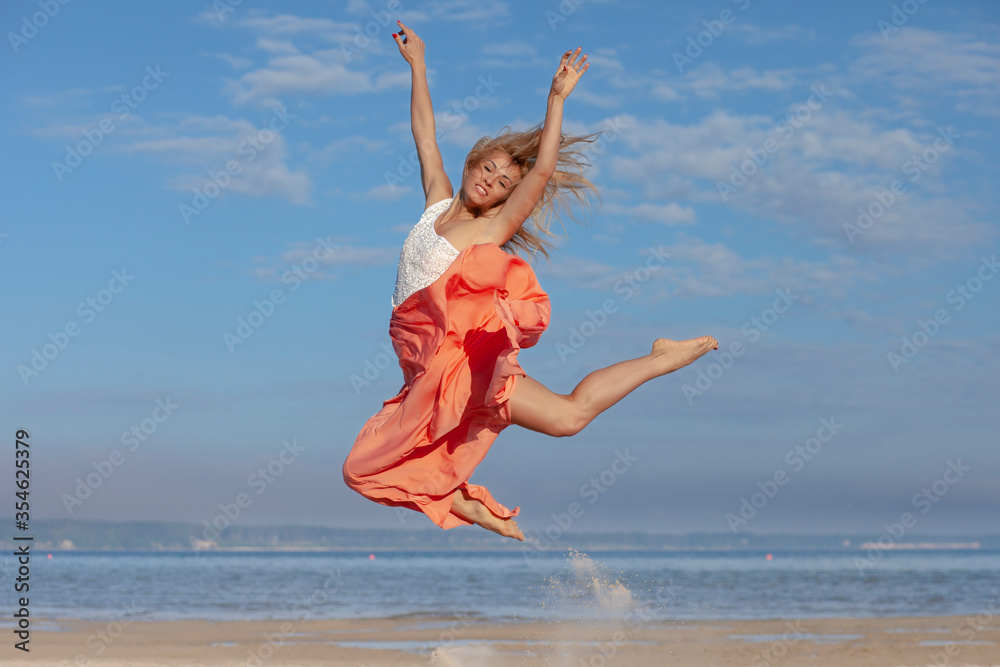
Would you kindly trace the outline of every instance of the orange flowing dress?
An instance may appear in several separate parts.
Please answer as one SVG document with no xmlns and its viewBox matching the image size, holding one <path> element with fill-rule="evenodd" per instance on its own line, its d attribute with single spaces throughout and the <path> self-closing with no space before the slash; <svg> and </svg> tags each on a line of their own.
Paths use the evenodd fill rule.
<svg viewBox="0 0 1000 667">
<path fill-rule="evenodd" d="M 392 310 L 388 331 L 403 374 L 403 386 L 395 396 L 384 401 L 381 410 L 365 422 L 342 468 L 347 486 L 376 503 L 421 511 L 443 530 L 472 523 L 450 511 L 454 492 L 461 487 L 503 519 L 519 515 L 520 507 L 511 510 L 496 501 L 485 487 L 467 482 L 500 432 L 511 424 L 509 400 L 524 372 L 517 361 L 518 350 L 535 345 L 550 321 L 550 301 L 527 262 L 491 243 L 471 245 L 460 252 L 443 273 L 426 286 L 411 293 Z"/>
</svg>

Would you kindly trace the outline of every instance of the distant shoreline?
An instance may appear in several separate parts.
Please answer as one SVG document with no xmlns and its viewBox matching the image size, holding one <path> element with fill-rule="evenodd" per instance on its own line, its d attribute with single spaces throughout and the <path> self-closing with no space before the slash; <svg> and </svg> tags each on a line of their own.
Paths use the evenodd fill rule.
<svg viewBox="0 0 1000 667">
<path fill-rule="evenodd" d="M 313 546 L 225 546 L 197 549 L 165 548 L 114 547 L 55 548 L 35 544 L 36 551 L 55 554 L 78 553 L 142 552 L 157 553 L 367 553 L 442 552 L 523 553 L 519 546 L 505 547 L 459 546 L 438 545 L 429 547 L 405 546 L 396 547 L 382 546 L 335 547 Z M 998 549 L 983 548 L 980 543 L 903 543 L 880 547 L 877 543 L 864 543 L 855 547 L 794 547 L 790 548 L 740 547 L 655 547 L 603 545 L 552 547 L 539 552 L 532 551 L 532 557 L 543 554 L 561 554 L 566 551 L 584 549 L 591 552 L 638 552 L 661 553 L 666 552 L 691 553 L 718 552 L 722 553 L 809 552 L 839 552 L 850 553 L 872 549 L 907 551 L 994 551 Z M 0 541 L 0 549 L 9 546 Z"/>
<path fill-rule="evenodd" d="M 437 528 L 338 528 L 302 525 L 227 526 L 164 521 L 132 521 L 120 522 L 100 520 L 40 519 L 31 521 L 30 532 L 33 551 L 79 551 L 228 552 L 251 551 L 267 552 L 434 551 L 504 551 L 542 553 L 563 552 L 569 549 L 611 551 L 639 551 L 687 553 L 820 551 L 957 550 L 1000 550 L 1000 533 L 942 534 L 883 532 L 879 526 L 869 533 L 812 534 L 731 532 L 727 531 L 674 533 L 590 531 L 563 530 L 553 524 L 540 531 L 522 526 L 529 541 L 521 543 L 470 527 L 444 531 Z M 14 545 L 9 535 L 0 536 L 0 548 L 11 549 Z"/>
</svg>

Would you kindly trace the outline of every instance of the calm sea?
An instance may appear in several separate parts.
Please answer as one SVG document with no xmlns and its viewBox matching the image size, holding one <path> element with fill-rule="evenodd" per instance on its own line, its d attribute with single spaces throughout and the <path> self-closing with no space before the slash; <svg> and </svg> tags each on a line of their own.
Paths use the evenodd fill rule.
<svg viewBox="0 0 1000 667">
<path fill-rule="evenodd" d="M 585 554 L 500 552 L 416 552 L 312 553 L 242 552 L 238 553 L 74 552 L 34 553 L 31 563 L 31 614 L 36 617 L 100 620 L 128 617 L 140 619 L 296 619 L 418 616 L 425 614 L 454 614 L 499 620 L 562 619 L 621 615 L 641 609 L 644 618 L 660 620 L 918 616 L 983 614 L 1000 609 L 1000 551 L 936 551 L 884 552 L 876 562 L 855 560 L 864 554 L 843 551 L 775 552 L 770 559 L 758 552 L 589 552 Z M 6 609 L 13 608 L 14 559 L 8 554 L 0 563 Z"/>
</svg>

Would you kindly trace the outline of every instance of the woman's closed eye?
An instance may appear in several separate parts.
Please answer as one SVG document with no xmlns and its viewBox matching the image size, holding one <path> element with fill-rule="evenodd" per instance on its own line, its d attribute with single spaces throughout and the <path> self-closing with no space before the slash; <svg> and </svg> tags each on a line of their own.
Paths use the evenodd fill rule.
<svg viewBox="0 0 1000 667">
<path fill-rule="evenodd" d="M 501 186 L 505 189 L 509 189 L 511 182 L 509 178 L 505 176 L 501 176 L 499 182 Z M 492 169 L 488 165 L 484 165 L 484 168 L 487 173 L 492 173 Z"/>
</svg>

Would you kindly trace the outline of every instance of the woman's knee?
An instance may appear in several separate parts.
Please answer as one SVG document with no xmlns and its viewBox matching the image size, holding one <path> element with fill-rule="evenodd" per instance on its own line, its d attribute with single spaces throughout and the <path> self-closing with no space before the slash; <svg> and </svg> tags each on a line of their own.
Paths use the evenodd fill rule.
<svg viewBox="0 0 1000 667">
<path fill-rule="evenodd" d="M 552 417 L 553 421 L 553 431 L 552 435 L 556 437 L 567 437 L 575 435 L 581 431 L 590 421 L 582 407 L 579 403 L 571 398 L 566 398 L 563 403 L 562 408 Z"/>
<path fill-rule="evenodd" d="M 584 428 L 590 420 L 585 407 L 577 400 L 570 396 L 555 394 L 536 381 L 526 376 L 519 385 L 512 398 L 511 413 L 512 423 L 554 437 L 566 437 L 574 435 Z"/>
</svg>

